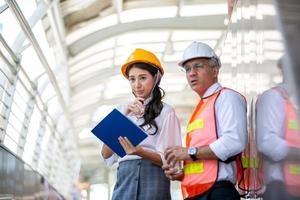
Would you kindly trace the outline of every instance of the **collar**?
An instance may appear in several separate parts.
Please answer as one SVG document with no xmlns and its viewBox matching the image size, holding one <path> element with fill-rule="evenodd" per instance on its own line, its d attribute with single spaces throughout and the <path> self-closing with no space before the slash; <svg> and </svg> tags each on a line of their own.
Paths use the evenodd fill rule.
<svg viewBox="0 0 300 200">
<path fill-rule="evenodd" d="M 217 82 L 213 84 L 205 91 L 205 92 L 203 96 L 202 95 L 201 99 L 204 98 L 205 98 L 212 95 L 213 94 L 222 89 L 222 86 Z"/>
<path fill-rule="evenodd" d="M 277 86 L 281 88 L 287 92 L 289 93 L 288 87 L 287 83 L 282 82 L 277 85 Z"/>
</svg>

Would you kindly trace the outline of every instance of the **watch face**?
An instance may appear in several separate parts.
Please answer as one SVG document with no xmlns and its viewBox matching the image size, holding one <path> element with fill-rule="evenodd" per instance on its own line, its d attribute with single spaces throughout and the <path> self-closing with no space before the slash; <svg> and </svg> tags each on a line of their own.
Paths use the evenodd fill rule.
<svg viewBox="0 0 300 200">
<path fill-rule="evenodd" d="M 188 154 L 191 155 L 195 155 L 196 153 L 196 148 L 194 147 L 192 147 L 188 149 Z"/>
</svg>

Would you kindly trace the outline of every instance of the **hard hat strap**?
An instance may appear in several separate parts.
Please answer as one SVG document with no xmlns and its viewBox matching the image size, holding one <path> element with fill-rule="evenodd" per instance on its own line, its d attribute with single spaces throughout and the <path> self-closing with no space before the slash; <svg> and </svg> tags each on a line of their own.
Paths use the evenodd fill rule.
<svg viewBox="0 0 300 200">
<path fill-rule="evenodd" d="M 161 79 L 161 77 L 162 77 L 160 72 L 158 69 L 157 72 L 154 77 L 154 82 L 151 90 L 150 95 L 146 100 L 145 98 L 144 105 L 146 105 L 151 101 L 153 97 L 153 93 L 154 89 L 158 83 Z"/>
</svg>

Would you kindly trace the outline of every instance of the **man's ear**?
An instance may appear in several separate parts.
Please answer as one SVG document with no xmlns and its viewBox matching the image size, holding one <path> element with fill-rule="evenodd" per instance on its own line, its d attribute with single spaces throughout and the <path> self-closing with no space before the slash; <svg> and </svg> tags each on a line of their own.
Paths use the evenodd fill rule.
<svg viewBox="0 0 300 200">
<path fill-rule="evenodd" d="M 219 67 L 215 67 L 217 66 L 213 67 L 212 71 L 213 69 L 213 74 L 214 78 L 217 78 L 218 76 L 219 71 Z"/>
</svg>

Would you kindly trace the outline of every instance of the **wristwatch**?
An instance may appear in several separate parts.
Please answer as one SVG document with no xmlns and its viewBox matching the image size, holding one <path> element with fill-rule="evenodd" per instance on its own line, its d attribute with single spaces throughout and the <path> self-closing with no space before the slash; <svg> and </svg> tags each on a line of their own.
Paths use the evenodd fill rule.
<svg viewBox="0 0 300 200">
<path fill-rule="evenodd" d="M 198 151 L 197 147 L 192 147 L 188 148 L 188 154 L 193 161 L 199 160 L 198 159 L 196 156 Z"/>
</svg>

